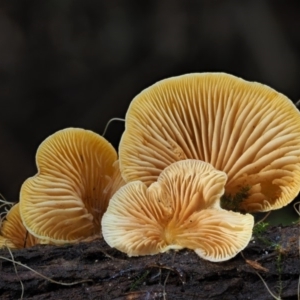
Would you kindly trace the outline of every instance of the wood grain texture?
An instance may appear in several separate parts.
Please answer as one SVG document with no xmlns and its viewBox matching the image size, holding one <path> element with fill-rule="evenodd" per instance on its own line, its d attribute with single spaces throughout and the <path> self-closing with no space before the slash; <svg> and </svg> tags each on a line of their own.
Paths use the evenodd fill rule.
<svg viewBox="0 0 300 300">
<path fill-rule="evenodd" d="M 261 300 L 272 299 L 262 282 L 255 272 L 254 266 L 264 279 L 273 293 L 277 295 L 281 288 L 281 299 L 297 299 L 297 291 L 300 266 L 298 245 L 299 237 L 299 224 L 286 227 L 273 227 L 263 234 L 253 239 L 245 250 L 229 261 L 218 263 L 213 263 L 200 259 L 193 251 L 185 250 L 175 253 L 171 252 L 155 256 L 134 257 L 130 258 L 114 249 L 110 248 L 104 241 L 99 239 L 94 241 L 62 246 L 39 245 L 32 248 L 13 251 L 14 258 L 46 276 L 54 280 L 62 282 L 71 282 L 87 280 L 87 282 L 71 286 L 63 286 L 49 282 L 26 268 L 17 265 L 18 277 L 15 272 L 12 264 L 0 258 L 0 299 L 19 299 L 21 294 L 20 278 L 24 285 L 24 299 L 128 299 L 247 299 L 254 299 Z M 9 251 L 2 249 L 0 255 L 10 258 Z"/>
</svg>

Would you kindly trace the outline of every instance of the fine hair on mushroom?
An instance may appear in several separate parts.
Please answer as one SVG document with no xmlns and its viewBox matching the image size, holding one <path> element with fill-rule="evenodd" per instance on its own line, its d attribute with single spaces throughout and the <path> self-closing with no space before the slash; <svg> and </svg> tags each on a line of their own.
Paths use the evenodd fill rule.
<svg viewBox="0 0 300 300">
<path fill-rule="evenodd" d="M 228 178 L 225 188 L 224 202 L 225 208 L 247 212 L 266 211 L 283 207 L 292 201 L 299 194 L 300 184 L 300 114 L 292 101 L 282 94 L 267 86 L 256 82 L 250 82 L 226 73 L 192 73 L 162 80 L 145 89 L 133 99 L 126 114 L 125 130 L 122 136 L 119 148 L 120 169 L 125 182 L 140 180 L 148 186 L 157 179 L 162 170 L 174 162 L 186 159 L 197 159 L 210 163 L 217 169 L 225 172 Z M 225 205 L 232 202 L 229 208 Z"/>
</svg>

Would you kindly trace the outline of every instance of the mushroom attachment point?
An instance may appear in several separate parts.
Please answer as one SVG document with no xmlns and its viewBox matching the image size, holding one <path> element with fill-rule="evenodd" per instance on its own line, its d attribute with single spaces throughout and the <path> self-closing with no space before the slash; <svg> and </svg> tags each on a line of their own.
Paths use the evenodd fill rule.
<svg viewBox="0 0 300 300">
<path fill-rule="evenodd" d="M 102 219 L 102 229 L 104 239 L 110 246 L 128 254 L 129 256 L 152 255 L 172 249 L 176 250 L 187 248 L 194 250 L 200 257 L 212 261 L 223 261 L 232 258 L 240 251 L 246 247 L 251 237 L 254 220 L 250 214 L 242 214 L 225 210 L 220 207 L 220 199 L 223 193 L 227 178 L 225 173 L 217 170 L 211 165 L 202 161 L 189 159 L 173 163 L 161 172 L 157 180 L 148 187 L 142 181 L 134 181 L 127 184 L 118 190 L 110 200 L 108 208 Z"/>
<path fill-rule="evenodd" d="M 117 159 L 117 153 L 111 144 L 105 139 L 94 132 L 78 128 L 68 128 L 59 131 L 50 136 L 39 146 L 36 156 L 36 161 L 38 172 L 35 176 L 28 179 L 22 184 L 20 195 L 20 211 L 23 222 L 28 231 L 44 241 L 44 243 L 51 242 L 57 244 L 77 241 L 92 236 L 101 234 L 100 220 L 107 207 L 109 200 L 107 196 L 111 192 L 106 189 L 107 185 L 114 186 L 110 182 L 115 170 L 114 163 Z"/>
<path fill-rule="evenodd" d="M 228 176 L 223 204 L 224 208 L 245 212 L 266 211 L 283 207 L 292 201 L 300 191 L 300 114 L 291 100 L 266 85 L 247 81 L 225 73 L 194 73 L 170 78 L 160 81 L 141 92 L 132 100 L 126 115 L 125 131 L 122 136 L 119 149 L 120 170 L 126 182 L 140 180 L 148 186 L 155 181 L 164 168 L 176 161 L 187 159 L 198 159 L 212 164 L 216 169 L 224 171 Z"/>
</svg>

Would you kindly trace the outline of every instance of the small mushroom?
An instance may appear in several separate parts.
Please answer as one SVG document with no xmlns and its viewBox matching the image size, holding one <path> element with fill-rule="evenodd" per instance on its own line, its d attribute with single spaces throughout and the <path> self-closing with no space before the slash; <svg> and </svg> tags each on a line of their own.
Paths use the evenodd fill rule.
<svg viewBox="0 0 300 300">
<path fill-rule="evenodd" d="M 35 245 L 39 243 L 39 240 L 34 236 L 28 233 L 22 222 L 19 209 L 19 203 L 17 203 L 9 210 L 5 218 L 5 219 L 1 225 L 0 232 L 0 248 L 7 246 L 7 247 L 12 248 L 19 248 L 30 247 Z"/>
<path fill-rule="evenodd" d="M 20 211 L 23 222 L 28 231 L 44 241 L 57 244 L 77 241 L 92 236 L 101 234 L 100 220 L 107 207 L 109 199 L 106 194 L 110 194 L 110 190 L 104 191 L 108 184 L 115 186 L 109 182 L 115 171 L 114 163 L 117 159 L 117 153 L 111 144 L 101 136 L 91 131 L 77 128 L 69 128 L 59 131 L 47 138 L 38 148 L 36 158 L 38 172 L 35 176 L 28 179 L 23 183 L 20 194 Z"/>
<path fill-rule="evenodd" d="M 142 181 L 134 181 L 127 184 L 118 190 L 111 199 L 107 210 L 104 214 L 102 220 L 103 237 L 110 246 L 128 254 L 129 256 L 152 255 L 172 249 L 176 250 L 187 248 L 194 250 L 200 257 L 212 261 L 222 261 L 230 259 L 247 246 L 252 234 L 253 218 L 250 214 L 243 215 L 239 213 L 225 210 L 220 207 L 220 198 L 223 193 L 227 177 L 225 173 L 217 170 L 207 163 L 197 160 L 183 160 L 172 164 L 162 171 L 157 180 L 148 187 Z"/>
<path fill-rule="evenodd" d="M 148 186 L 157 179 L 162 170 L 173 162 L 185 159 L 198 159 L 210 163 L 217 169 L 226 172 L 228 179 L 225 189 L 224 206 L 238 211 L 255 212 L 281 208 L 291 202 L 298 194 L 300 187 L 300 113 L 288 98 L 269 87 L 255 82 L 249 82 L 226 73 L 195 73 L 166 79 L 158 82 L 143 91 L 134 98 L 126 114 L 125 131 L 121 139 L 119 150 L 120 169 L 125 182 L 140 180 Z"/>
</svg>

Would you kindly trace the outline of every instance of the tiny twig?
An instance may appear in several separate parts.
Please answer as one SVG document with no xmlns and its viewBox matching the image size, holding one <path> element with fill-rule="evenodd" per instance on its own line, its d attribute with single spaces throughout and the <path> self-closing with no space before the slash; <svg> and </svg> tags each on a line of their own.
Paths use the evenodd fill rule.
<svg viewBox="0 0 300 300">
<path fill-rule="evenodd" d="M 170 274 L 170 270 L 169 270 L 165 279 L 163 287 L 163 299 L 166 300 L 166 294 L 167 296 L 166 291 L 166 284 Z"/>
<path fill-rule="evenodd" d="M 265 255 L 264 256 L 257 259 L 255 260 L 258 261 L 262 261 L 267 260 L 271 258 L 272 258 L 277 255 L 274 251 L 273 253 L 272 253 Z"/>
<path fill-rule="evenodd" d="M 251 264 L 247 263 L 247 260 L 244 256 L 243 252 L 240 252 L 242 257 L 243 257 L 245 261 L 247 264 L 247 265 L 251 266 L 251 267 L 253 270 L 261 280 L 269 293 L 275 300 L 281 300 L 281 297 L 279 296 L 274 295 L 270 289 L 269 288 L 267 284 L 260 274 L 259 274 Z"/>
<path fill-rule="evenodd" d="M 0 192 L 0 197 L 3 199 L 0 199 L 0 209 L 4 208 L 4 211 L 2 212 L 0 212 L 0 227 L 7 214 L 9 210 L 15 203 L 16 202 L 10 202 L 5 199 Z M 9 208 L 6 207 L 8 206 Z"/>
<path fill-rule="evenodd" d="M 293 204 L 295 205 L 293 205 L 294 209 L 299 216 L 300 216 L 300 201 L 297 202 Z M 297 206 L 298 204 L 298 208 Z"/>
<path fill-rule="evenodd" d="M 46 280 L 53 283 L 65 286 L 69 286 L 76 285 L 82 283 L 88 282 L 92 282 L 94 281 L 90 279 L 79 281 L 69 283 L 65 283 L 57 281 L 54 280 L 38 272 L 31 268 L 26 265 L 25 265 L 20 262 L 13 260 L 15 259 L 10 259 L 3 256 L 0 256 L 0 259 L 2 259 L 6 261 L 8 261 L 23 267 L 29 270 Z"/>
<path fill-rule="evenodd" d="M 3 197 L 2 193 L 0 193 L 0 197 L 4 200 L 2 201 L 8 202 L 4 196 Z"/>
<path fill-rule="evenodd" d="M 6 247 L 8 250 L 12 259 L 14 268 L 16 275 L 18 278 L 20 282 L 21 286 L 21 291 L 22 289 L 20 300 L 22 300 L 24 296 L 24 286 L 22 281 L 20 277 L 19 276 L 16 266 L 16 265 L 13 254 L 12 253 L 10 248 L 6 245 Z"/>
<path fill-rule="evenodd" d="M 295 103 L 294 103 L 297 108 L 299 109 L 300 107 L 300 99 Z"/>
<path fill-rule="evenodd" d="M 109 258 L 113 260 L 116 260 L 121 262 L 122 260 L 122 262 L 127 261 L 125 259 L 117 258 L 112 256 L 105 251 L 101 249 L 98 250 L 103 253 L 105 257 Z"/>
<path fill-rule="evenodd" d="M 271 213 L 271 211 L 270 211 L 268 212 L 267 212 L 265 216 L 260 220 L 258 222 L 257 221 L 255 225 L 256 225 L 263 222 L 267 219 L 267 216 L 268 218 Z"/>
<path fill-rule="evenodd" d="M 272 297 L 276 300 L 281 300 L 281 297 L 279 297 L 273 294 L 271 290 L 269 288 L 267 284 L 260 274 L 255 270 L 254 271 L 262 281 L 267 290 Z"/>
<path fill-rule="evenodd" d="M 113 118 L 111 119 L 107 122 L 107 123 L 103 132 L 102 136 L 104 136 L 107 130 L 109 125 L 110 125 L 111 122 L 116 121 L 120 121 L 125 122 L 125 119 L 121 118 Z"/>
</svg>

